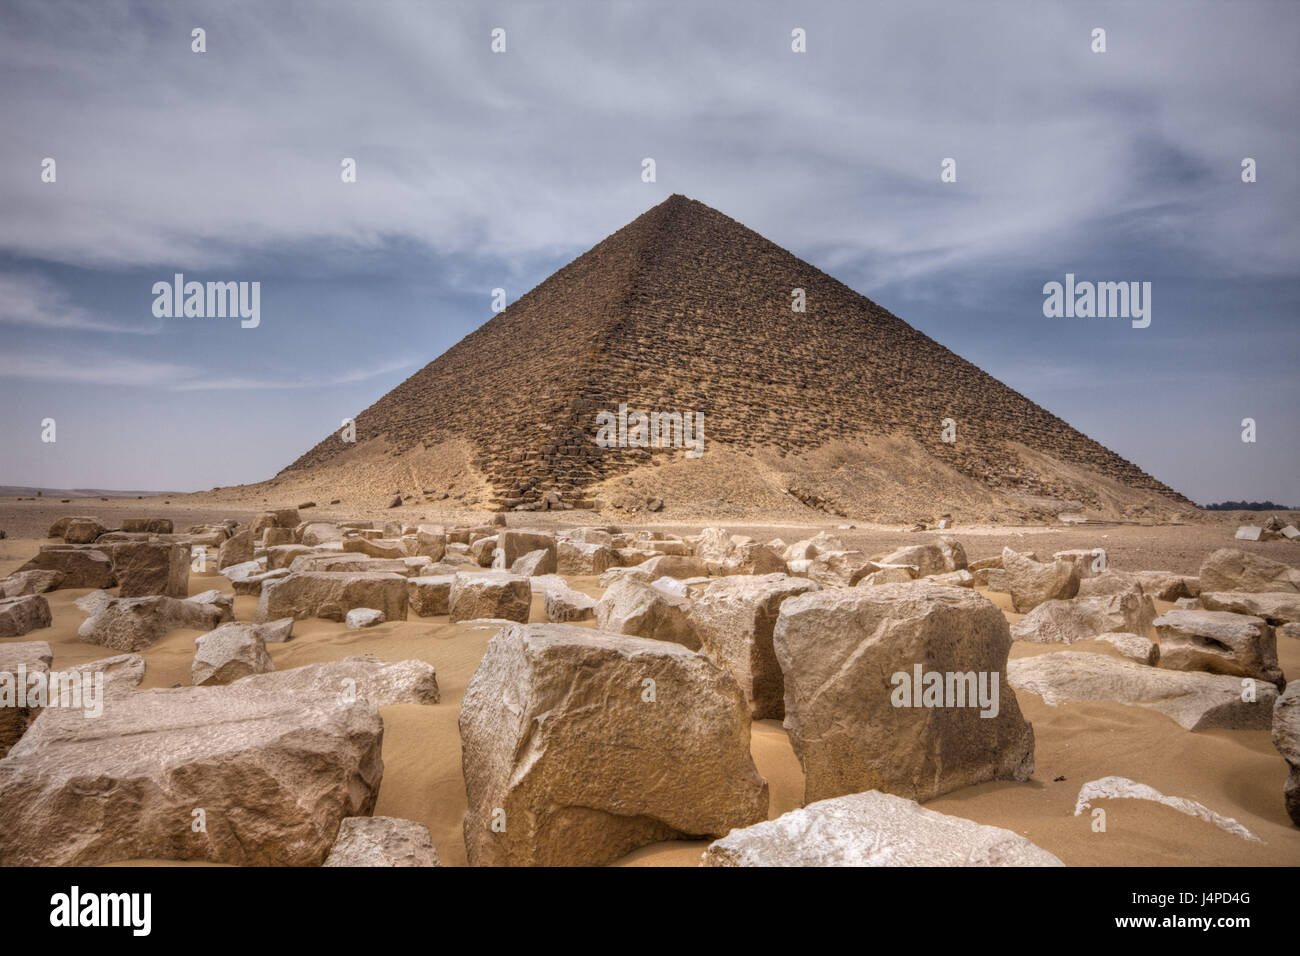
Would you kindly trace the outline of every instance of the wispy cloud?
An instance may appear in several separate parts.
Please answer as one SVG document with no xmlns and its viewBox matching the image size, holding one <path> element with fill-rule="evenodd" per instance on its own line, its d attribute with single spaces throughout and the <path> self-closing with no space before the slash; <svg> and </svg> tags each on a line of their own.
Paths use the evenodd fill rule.
<svg viewBox="0 0 1300 956">
<path fill-rule="evenodd" d="M 47 277 L 34 273 L 0 273 L 0 323 L 26 326 L 57 331 L 90 331 L 147 334 L 157 332 L 162 324 L 155 320 L 146 325 L 121 323 L 95 313 L 73 302 L 65 291 Z"/>
<path fill-rule="evenodd" d="M 381 365 L 306 376 L 299 372 L 286 376 L 205 378 L 203 370 L 189 365 L 124 356 L 104 351 L 79 350 L 73 353 L 61 349 L 46 351 L 6 351 L 0 354 L 0 377 L 86 385 L 155 388 L 176 392 L 211 391 L 296 390 L 335 387 L 364 381 L 410 368 L 416 363 L 408 359 L 391 361 Z"/>
</svg>

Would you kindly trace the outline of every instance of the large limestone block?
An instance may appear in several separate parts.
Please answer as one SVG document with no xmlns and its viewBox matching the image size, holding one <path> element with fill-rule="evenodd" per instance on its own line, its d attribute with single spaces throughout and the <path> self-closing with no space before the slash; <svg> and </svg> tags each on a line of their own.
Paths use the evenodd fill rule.
<svg viewBox="0 0 1300 956">
<path fill-rule="evenodd" d="M 544 603 L 547 620 L 552 623 L 567 623 L 593 619 L 597 600 L 569 586 L 565 580 L 558 575 L 547 575 L 532 579 L 530 583 L 535 590 L 540 589 L 544 596 Z"/>
<path fill-rule="evenodd" d="M 920 800 L 991 779 L 1027 780 L 1033 769 L 1033 733 L 1004 677 L 1011 640 L 1006 619 L 995 605 L 974 591 L 920 582 L 822 591 L 789 598 L 782 604 L 772 640 L 785 683 L 785 726 L 805 772 L 805 802 L 874 789 Z M 938 698 L 912 688 L 939 682 Z"/>
<path fill-rule="evenodd" d="M 5 638 L 22 636 L 33 630 L 51 626 L 52 618 L 48 602 L 44 596 L 36 594 L 0 599 L 0 636 Z"/>
<path fill-rule="evenodd" d="M 753 719 L 784 717 L 784 680 L 771 642 L 781 603 L 789 597 L 819 589 L 815 582 L 778 573 L 756 577 L 744 576 L 725 577 L 711 582 L 690 606 L 689 617 L 705 653 L 716 662 L 725 666 L 733 673 L 745 695 Z"/>
<path fill-rule="evenodd" d="M 786 565 L 782 556 L 766 546 L 746 536 L 736 536 L 720 528 L 709 528 L 704 530 L 695 542 L 695 557 L 705 565 L 708 574 L 717 576 L 738 575 L 759 575 L 786 571 Z"/>
<path fill-rule="evenodd" d="M 382 722 L 374 706 L 363 700 L 347 702 L 335 695 L 275 694 L 247 685 L 146 690 L 116 695 L 98 719 L 87 720 L 78 709 L 48 708 L 0 764 L 0 866 L 93 865 L 128 859 L 202 860 L 241 865 L 317 865 L 326 857 L 343 818 L 371 813 L 382 776 Z M 195 810 L 202 810 L 204 828 L 194 828 Z"/>
<path fill-rule="evenodd" d="M 273 671 L 274 667 L 258 625 L 230 621 L 195 639 L 196 651 L 190 668 L 193 686 L 229 684 L 245 676 Z"/>
<path fill-rule="evenodd" d="M 123 518 L 121 524 L 121 531 L 126 532 L 131 532 L 157 534 L 173 534 L 173 523 L 171 519 L 153 517 L 155 518 Z"/>
<path fill-rule="evenodd" d="M 347 611 L 360 606 L 382 610 L 389 621 L 405 620 L 407 607 L 407 579 L 400 574 L 381 572 L 308 572 L 291 572 L 287 577 L 263 583 L 256 616 L 258 623 L 289 617 L 300 620 L 314 617 L 342 622 Z"/>
<path fill-rule="evenodd" d="M 676 596 L 638 579 L 626 578 L 609 586 L 595 608 L 595 619 L 598 628 L 605 631 L 657 640 L 677 643 L 694 650 L 700 648 L 700 640 L 689 618 L 690 600 Z"/>
<path fill-rule="evenodd" d="M 968 563 L 964 549 L 959 542 L 948 538 L 941 538 L 936 541 L 903 547 L 873 562 L 882 565 L 905 565 L 917 567 L 919 577 L 939 574 L 966 569 Z"/>
<path fill-rule="evenodd" d="M 558 543 L 556 552 L 558 573 L 570 575 L 599 575 L 618 563 L 616 553 L 606 544 L 565 540 Z"/>
<path fill-rule="evenodd" d="M 372 539 L 360 536 L 350 536 L 343 539 L 342 544 L 343 552 L 365 555 L 373 558 L 399 560 L 408 556 L 405 544 L 401 540 Z"/>
<path fill-rule="evenodd" d="M 31 688 L 31 675 L 48 673 L 53 657 L 51 646 L 44 641 L 0 642 L 0 760 L 6 755 L 40 713 L 41 708 L 30 706 L 24 690 L 23 706 L 19 706 L 20 688 Z"/>
<path fill-rule="evenodd" d="M 407 581 L 408 605 L 415 614 L 422 617 L 444 615 L 450 614 L 450 593 L 455 580 L 455 574 L 449 574 L 412 577 Z"/>
<path fill-rule="evenodd" d="M 341 542 L 343 538 L 343 531 L 335 524 L 327 522 L 309 522 L 303 527 L 300 538 L 302 544 L 309 547 L 314 547 L 335 542 Z"/>
<path fill-rule="evenodd" d="M 1269 558 L 1235 549 L 1224 548 L 1212 552 L 1202 563 L 1199 574 L 1201 590 L 1215 592 L 1237 591 L 1250 592 L 1300 592 L 1300 570 Z"/>
<path fill-rule="evenodd" d="M 1285 684 L 1277 658 L 1275 637 L 1272 629 L 1262 618 L 1219 611 L 1174 609 L 1155 620 L 1161 651 L 1160 666 L 1171 670 L 1198 671 L 1261 679 L 1281 687 Z"/>
<path fill-rule="evenodd" d="M 1010 628 L 1013 639 L 1038 643 L 1070 643 L 1091 639 L 1108 632 L 1124 632 L 1145 635 L 1156 617 L 1154 602 L 1135 587 L 1125 592 L 1103 596 L 1078 598 L 1070 600 L 1050 600 L 1040 604 Z"/>
<path fill-rule="evenodd" d="M 218 552 L 218 569 L 221 570 L 227 567 L 252 560 L 254 547 L 252 531 L 246 529 L 236 533 L 219 545 Z"/>
<path fill-rule="evenodd" d="M 108 529 L 95 518 L 73 518 L 68 523 L 63 532 L 64 541 L 68 544 L 87 544 L 92 543 Z"/>
<path fill-rule="evenodd" d="M 1274 705 L 1272 728 L 1272 742 L 1285 759 L 1289 772 L 1284 789 L 1284 800 L 1288 815 L 1296 825 L 1300 827 L 1300 681 L 1291 681 Z"/>
<path fill-rule="evenodd" d="M 710 845 L 702 856 L 701 866 L 800 867 L 931 867 L 1064 866 L 1058 858 L 1014 832 L 923 808 L 917 802 L 875 790 L 815 802 L 774 819 L 736 830 Z"/>
<path fill-rule="evenodd" d="M 378 817 L 354 817 L 343 820 L 333 847 L 322 865 L 326 867 L 435 867 L 440 865 L 430 832 L 426 826 L 417 822 L 398 818 Z"/>
<path fill-rule="evenodd" d="M 60 571 L 29 570 L 14 573 L 0 580 L 0 598 L 11 598 L 45 593 L 57 589 L 62 583 L 64 576 Z"/>
<path fill-rule="evenodd" d="M 501 572 L 474 573 L 456 573 L 449 595 L 449 617 L 452 622 L 483 618 L 500 619 L 521 622 L 527 622 L 531 607 L 531 590 L 527 577 Z"/>
<path fill-rule="evenodd" d="M 518 559 L 509 567 L 511 573 L 527 577 L 532 577 L 556 573 L 556 557 L 554 551 L 538 550 L 529 553 Z"/>
<path fill-rule="evenodd" d="M 1064 651 L 1011 660 L 1008 664 L 1008 680 L 1017 691 L 1035 693 L 1051 706 L 1070 701 L 1109 701 L 1145 707 L 1164 713 L 1187 730 L 1226 729 L 1260 730 L 1269 728 L 1277 689 L 1270 683 L 1207 673 L 1171 671 L 1095 653 Z"/>
<path fill-rule="evenodd" d="M 111 598 L 79 626 L 78 635 L 80 641 L 124 651 L 139 651 L 151 647 L 170 631 L 181 628 L 210 632 L 227 618 L 227 610 L 220 605 L 192 600 L 179 600 L 162 595 L 131 598 Z"/>
<path fill-rule="evenodd" d="M 64 576 L 60 588 L 112 588 L 115 584 L 111 561 L 107 554 L 100 550 L 53 545 L 41 547 L 37 555 L 21 567 L 17 571 L 40 570 L 60 571 Z"/>
<path fill-rule="evenodd" d="M 1201 606 L 1207 610 L 1228 612 L 1262 618 L 1274 625 L 1300 622 L 1300 594 L 1293 592 L 1205 592 L 1199 595 Z"/>
<path fill-rule="evenodd" d="M 496 547 L 501 550 L 505 568 L 513 567 L 514 562 L 533 551 L 542 550 L 550 553 L 554 562 L 558 543 L 553 535 L 546 533 L 503 529 L 498 533 Z"/>
<path fill-rule="evenodd" d="M 103 548 L 109 554 L 113 574 L 119 586 L 118 597 L 161 595 L 182 599 L 187 597 L 191 564 L 191 550 L 188 544 L 164 541 L 120 542 Z"/>
<path fill-rule="evenodd" d="M 245 677 L 236 682 L 241 686 L 251 687 L 270 694 L 302 693 L 319 695 L 330 694 L 345 700 L 361 697 L 377 707 L 399 704 L 437 704 L 441 698 L 434 667 L 425 661 L 411 660 L 388 662 L 367 654 Z"/>
<path fill-rule="evenodd" d="M 1029 555 L 1016 552 L 1009 548 L 1004 548 L 1003 554 L 1004 582 L 1011 596 L 1014 609 L 1020 613 L 1026 613 L 1047 600 L 1068 600 L 1078 594 L 1079 579 L 1076 567 L 1072 562 L 1057 559 L 1050 563 L 1040 562 Z"/>
<path fill-rule="evenodd" d="M 1094 549 L 1074 549 L 1059 551 L 1053 554 L 1053 560 L 1063 560 L 1073 565 L 1080 581 L 1106 573 L 1107 567 L 1107 560 L 1105 550 L 1101 548 Z"/>
<path fill-rule="evenodd" d="M 507 625 L 494 637 L 467 688 L 459 719 L 468 805 L 463 832 L 471 865 L 597 865 L 607 863 L 641 845 L 675 837 L 719 836 L 765 818 L 768 804 L 767 782 L 756 772 L 750 752 L 749 718 L 743 696 L 728 670 L 676 644 L 605 633 L 570 624 Z"/>
</svg>

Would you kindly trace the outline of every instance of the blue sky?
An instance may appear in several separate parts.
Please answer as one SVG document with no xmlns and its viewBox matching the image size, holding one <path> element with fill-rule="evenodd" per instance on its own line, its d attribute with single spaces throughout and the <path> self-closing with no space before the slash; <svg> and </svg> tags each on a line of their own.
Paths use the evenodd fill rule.
<svg viewBox="0 0 1300 956">
<path fill-rule="evenodd" d="M 190 490 L 264 479 L 490 317 L 491 289 L 505 287 L 510 300 L 674 191 L 704 201 L 820 267 L 1197 501 L 1263 497 L 1299 505 L 1300 189 L 1297 185 L 1300 7 L 1290 3 L 1049 4 L 379 3 L 5 3 L 0 21 L 0 448 L 0 484 Z M 193 279 L 262 282 L 261 326 L 247 330 L 231 319 L 154 319 L 151 286 L 178 271 Z M 1153 324 L 1137 330 L 1121 319 L 1045 319 L 1041 286 L 1070 272 L 1080 279 L 1153 283 Z M 358 160 L 358 182 L 340 183 L 342 157 Z M 938 181 L 943 157 L 957 159 L 957 183 Z M 806 29 L 808 53 L 790 52 L 790 29 Z M 1240 160 L 1258 161 L 1258 183 L 1241 183 Z M 490 31 L 506 28 L 507 53 L 490 52 Z M 1107 53 L 1090 52 L 1092 28 L 1107 30 Z M 1242 418 L 1257 420 L 1257 443 L 1240 442 Z M 193 27 L 207 30 L 207 53 L 190 52 Z M 640 182 L 644 156 L 656 158 L 657 183 Z M 57 183 L 39 180 L 45 156 L 57 160 Z M 45 417 L 57 420 L 58 442 L 40 442 Z"/>
</svg>

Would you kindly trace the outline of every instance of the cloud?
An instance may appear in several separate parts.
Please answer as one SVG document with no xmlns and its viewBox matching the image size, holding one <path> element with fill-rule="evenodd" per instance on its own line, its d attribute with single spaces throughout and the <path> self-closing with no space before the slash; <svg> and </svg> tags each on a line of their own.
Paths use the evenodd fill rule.
<svg viewBox="0 0 1300 956">
<path fill-rule="evenodd" d="M 412 367 L 416 363 L 408 359 L 391 361 L 380 365 L 306 377 L 299 373 L 294 377 L 257 378 L 253 377 L 205 377 L 202 369 L 187 365 L 118 355 L 103 351 L 59 349 L 44 351 L 6 351 L 0 354 L 0 378 L 24 379 L 69 384 L 155 388 L 167 391 L 297 390 L 333 387 L 361 382 Z"/>
<path fill-rule="evenodd" d="M 138 333 L 145 334 L 156 332 L 161 326 L 157 323 L 147 326 L 121 324 L 100 316 L 72 302 L 66 292 L 47 277 L 34 273 L 0 273 L 0 323 L 20 325 L 58 331 L 88 331 Z"/>
<path fill-rule="evenodd" d="M 1293 64 L 1295 17 L 1276 4 L 1236 4 L 1182 16 L 1182 3 L 1091 5 L 1084 17 L 1066 6 L 1035 4 L 832 6 L 795 13 L 808 29 L 809 53 L 789 52 L 790 9 L 756 2 L 738 19 L 723 4 L 680 7 L 495 4 L 490 19 L 472 7 L 392 2 L 378 15 L 349 4 L 224 4 L 205 15 L 209 53 L 189 52 L 192 14 L 167 5 L 105 3 L 91 19 L 52 17 L 37 3 L 20 4 L 0 42 L 0 81 L 24 94 L 4 100 L 0 165 L 32 173 L 0 180 L 0 250 L 80 265 L 217 267 L 248 261 L 288 243 L 311 243 L 340 259 L 400 237 L 443 254 L 476 253 L 501 257 L 587 247 L 672 191 L 692 194 L 794 250 L 821 249 L 827 269 L 847 265 L 868 289 L 1008 257 L 1052 263 L 1116 238 L 1105 223 L 1129 216 L 1144 220 L 1142 241 L 1178 250 L 1222 275 L 1293 275 L 1300 261 L 1300 185 L 1282 170 L 1300 143 L 1290 112 L 1300 90 Z M 1110 53 L 1087 51 L 1094 18 L 1109 21 Z M 1261 162 L 1260 184 L 1241 185 L 1237 165 L 1245 154 Z M 489 30 L 499 22 L 508 28 L 509 52 L 489 53 Z M 37 163 L 48 154 L 60 161 L 57 184 L 40 183 Z M 656 157 L 660 182 L 649 187 L 638 180 L 643 156 Z M 938 183 L 939 159 L 958 159 L 958 183 Z M 358 183 L 340 183 L 342 157 L 358 160 Z"/>
</svg>

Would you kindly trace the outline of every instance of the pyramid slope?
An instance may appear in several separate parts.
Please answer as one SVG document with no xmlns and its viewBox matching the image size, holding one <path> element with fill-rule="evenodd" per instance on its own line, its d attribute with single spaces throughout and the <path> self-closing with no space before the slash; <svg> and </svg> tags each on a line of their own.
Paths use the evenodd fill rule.
<svg viewBox="0 0 1300 956">
<path fill-rule="evenodd" d="M 800 456 L 833 441 L 870 441 L 874 436 L 906 435 L 944 465 L 988 487 L 1041 496 L 1078 494 L 1078 486 L 1062 487 L 1050 468 L 1036 467 L 1018 446 L 1181 505 L 1185 498 L 848 287 L 742 225 L 699 202 L 675 194 L 570 263 L 357 416 L 358 443 L 381 440 L 396 452 L 464 437 L 476 448 L 476 465 L 493 487 L 498 508 L 537 501 L 553 487 L 571 502 L 597 482 L 648 464 L 652 455 L 681 456 L 680 450 L 603 449 L 594 444 L 596 412 L 618 409 L 704 412 L 706 450 L 710 442 Z M 334 433 L 284 470 L 286 476 L 328 467 L 349 449 Z M 956 420 L 958 441 L 941 441 L 941 420 Z M 793 288 L 806 292 L 806 313 L 791 312 Z"/>
</svg>

